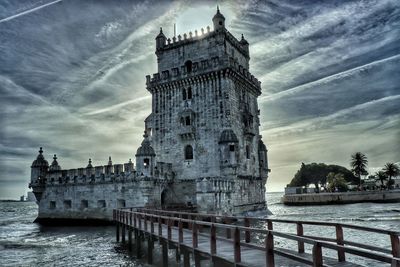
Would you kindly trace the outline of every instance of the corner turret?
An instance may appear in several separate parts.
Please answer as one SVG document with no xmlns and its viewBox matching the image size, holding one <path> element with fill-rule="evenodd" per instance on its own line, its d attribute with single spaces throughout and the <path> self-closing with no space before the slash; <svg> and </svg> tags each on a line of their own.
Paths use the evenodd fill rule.
<svg viewBox="0 0 400 267">
<path fill-rule="evenodd" d="M 155 39 L 156 41 L 156 50 L 162 49 L 166 44 L 166 40 L 167 40 L 166 36 L 164 35 L 161 26 L 160 28 L 160 32 Z"/>
<path fill-rule="evenodd" d="M 36 159 L 37 160 L 34 160 L 31 166 L 31 182 L 28 186 L 33 189 L 33 193 L 34 193 L 37 200 L 40 201 L 42 194 L 44 190 L 47 174 L 48 174 L 49 166 L 48 162 L 44 159 L 42 147 L 41 146 L 39 150 L 39 154 Z"/>
<path fill-rule="evenodd" d="M 153 175 L 153 171 L 155 166 L 155 157 L 156 155 L 153 148 L 150 143 L 147 132 L 145 130 L 144 135 L 143 134 L 144 139 L 137 151 L 136 156 L 135 154 L 136 160 L 136 170 L 138 174 L 138 175 L 151 176 Z"/>
<path fill-rule="evenodd" d="M 213 21 L 214 29 L 215 32 L 221 32 L 225 30 L 225 17 L 221 14 L 218 5 L 217 7 L 217 12 L 214 16 L 212 20 Z"/>
</svg>

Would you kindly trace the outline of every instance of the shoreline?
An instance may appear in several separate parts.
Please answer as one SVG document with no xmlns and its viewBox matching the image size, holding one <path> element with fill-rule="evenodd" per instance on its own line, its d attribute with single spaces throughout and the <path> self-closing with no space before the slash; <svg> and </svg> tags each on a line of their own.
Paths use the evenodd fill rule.
<svg viewBox="0 0 400 267">
<path fill-rule="evenodd" d="M 392 190 L 388 191 L 370 191 L 348 192 L 322 193 L 295 194 L 282 195 L 281 202 L 285 205 L 291 206 L 312 205 L 326 205 L 345 204 L 366 203 L 364 202 L 377 203 L 395 203 L 400 202 L 400 190 Z"/>
</svg>

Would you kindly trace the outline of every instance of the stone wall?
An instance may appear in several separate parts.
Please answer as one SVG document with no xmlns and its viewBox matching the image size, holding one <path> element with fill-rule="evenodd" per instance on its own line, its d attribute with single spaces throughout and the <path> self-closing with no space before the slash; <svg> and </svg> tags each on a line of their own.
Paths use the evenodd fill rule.
<svg viewBox="0 0 400 267">
<path fill-rule="evenodd" d="M 298 194 L 284 195 L 282 198 L 282 202 L 287 205 L 314 205 L 337 204 L 344 204 L 364 202 L 400 202 L 400 190 L 394 190 L 390 191 L 374 191 L 356 192 L 334 193 L 320 193 Z"/>
</svg>

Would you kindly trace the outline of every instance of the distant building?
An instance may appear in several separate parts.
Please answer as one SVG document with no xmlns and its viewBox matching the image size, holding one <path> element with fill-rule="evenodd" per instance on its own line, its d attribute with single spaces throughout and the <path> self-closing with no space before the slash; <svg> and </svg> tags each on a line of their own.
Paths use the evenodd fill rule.
<svg viewBox="0 0 400 267">
<path fill-rule="evenodd" d="M 124 164 L 113 164 L 110 157 L 107 165 L 93 167 L 90 159 L 86 167 L 68 170 L 62 170 L 55 155 L 50 166 L 44 158 L 42 148 L 32 165 L 31 186 L 39 204 L 39 218 L 85 218 L 110 219 L 114 208 L 141 206 L 163 207 L 176 206 L 196 206 L 198 211 L 205 212 L 234 214 L 265 208 L 265 187 L 269 171 L 268 167 L 267 150 L 259 132 L 260 120 L 257 99 L 261 92 L 260 82 L 249 72 L 249 45 L 243 36 L 238 40 L 226 29 L 224 16 L 218 10 L 213 19 L 214 30 L 207 28 L 170 38 L 166 37 L 161 30 L 155 39 L 158 70 L 156 74 L 146 76 L 147 89 L 152 95 L 152 113 L 145 119 L 144 139 L 136 154 L 136 166 L 130 161 Z"/>
<path fill-rule="evenodd" d="M 23 195 L 21 196 L 20 197 L 20 201 L 23 202 L 25 201 L 25 196 Z"/>
</svg>

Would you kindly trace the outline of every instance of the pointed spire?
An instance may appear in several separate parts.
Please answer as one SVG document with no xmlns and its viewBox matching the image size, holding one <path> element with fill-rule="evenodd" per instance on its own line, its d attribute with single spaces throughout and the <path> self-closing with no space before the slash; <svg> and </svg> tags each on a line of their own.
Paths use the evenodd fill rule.
<svg viewBox="0 0 400 267">
<path fill-rule="evenodd" d="M 53 161 L 50 167 L 50 170 L 53 171 L 57 171 L 61 170 L 61 168 L 58 163 L 57 161 L 57 157 L 55 153 L 53 157 Z"/>
<path fill-rule="evenodd" d="M 219 6 L 218 4 L 217 7 L 217 13 L 220 13 Z"/>
<path fill-rule="evenodd" d="M 40 147 L 39 152 L 39 154 L 42 154 L 43 152 L 42 147 Z"/>
<path fill-rule="evenodd" d="M 93 166 L 92 165 L 92 161 L 90 157 L 88 163 L 87 168 L 92 168 Z"/>
<path fill-rule="evenodd" d="M 161 26 L 160 28 L 160 34 L 162 34 L 163 33 L 162 28 Z"/>
<path fill-rule="evenodd" d="M 109 155 L 109 158 L 108 165 L 112 165 L 111 155 L 110 157 Z"/>
</svg>

